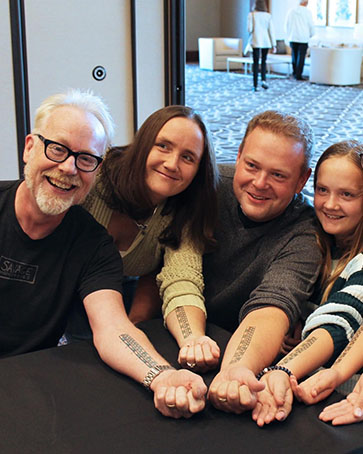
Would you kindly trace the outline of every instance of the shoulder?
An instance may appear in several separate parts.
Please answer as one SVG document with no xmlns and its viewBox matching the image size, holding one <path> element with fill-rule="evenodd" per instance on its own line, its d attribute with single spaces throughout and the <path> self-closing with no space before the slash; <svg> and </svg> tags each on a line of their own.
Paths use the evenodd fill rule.
<svg viewBox="0 0 363 454">
<path fill-rule="evenodd" d="M 233 180 L 235 171 L 235 167 L 234 164 L 219 164 L 218 169 L 219 167 L 219 175 L 220 175 L 218 187 L 218 192 L 219 196 L 224 195 L 222 194 L 228 193 L 229 194 L 232 190 L 233 192 Z"/>
<path fill-rule="evenodd" d="M 98 222 L 94 218 L 94 217 L 81 206 L 77 205 L 72 206 L 67 214 L 69 220 L 77 230 L 79 232 L 93 232 L 98 235 L 107 233 L 106 229 Z"/>
<path fill-rule="evenodd" d="M 218 167 L 220 175 L 220 177 L 226 179 L 230 178 L 233 179 L 235 171 L 235 165 L 230 163 L 226 163 L 224 164 L 219 164 Z"/>
<path fill-rule="evenodd" d="M 315 214 L 312 206 L 306 197 L 301 194 L 295 196 L 294 200 L 290 204 L 282 215 L 278 218 L 276 220 L 274 224 L 274 229 L 279 231 L 279 235 L 287 235 L 289 231 L 291 236 L 292 234 L 295 238 L 296 235 L 306 237 L 307 235 L 311 237 L 311 241 L 315 241 Z"/>
<path fill-rule="evenodd" d="M 344 279 L 346 279 L 353 274 L 357 272 L 361 272 L 363 269 L 363 253 L 360 253 L 351 260 L 350 261 L 346 266 L 343 271 L 341 275 Z"/>
<path fill-rule="evenodd" d="M 0 181 L 0 192 L 5 192 L 10 189 L 13 188 L 17 187 L 23 181 L 21 180 L 13 180 L 11 181 Z"/>
<path fill-rule="evenodd" d="M 287 216 L 293 217 L 297 219 L 302 216 L 304 220 L 305 219 L 315 219 L 314 209 L 309 199 L 302 193 L 296 195 L 294 199 L 289 206 L 286 211 Z"/>
</svg>

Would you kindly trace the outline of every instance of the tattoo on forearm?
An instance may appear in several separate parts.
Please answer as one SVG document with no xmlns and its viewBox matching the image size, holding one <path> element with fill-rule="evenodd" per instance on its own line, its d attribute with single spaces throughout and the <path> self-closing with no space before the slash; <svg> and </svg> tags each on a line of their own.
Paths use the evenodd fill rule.
<svg viewBox="0 0 363 454">
<path fill-rule="evenodd" d="M 354 335 L 352 339 L 348 344 L 346 347 L 336 360 L 335 363 L 336 364 L 340 363 L 342 360 L 353 346 L 356 341 L 363 331 L 363 325 L 361 325 Z"/>
<path fill-rule="evenodd" d="M 290 353 L 283 359 L 277 364 L 281 365 L 286 364 L 288 363 L 312 346 L 317 340 L 318 339 L 314 336 L 307 340 L 302 342 L 299 346 Z"/>
<path fill-rule="evenodd" d="M 177 307 L 176 310 L 176 314 L 179 325 L 183 335 L 184 339 L 192 335 L 192 331 L 188 320 L 187 315 L 183 307 Z"/>
<path fill-rule="evenodd" d="M 230 364 L 232 364 L 238 362 L 242 357 L 251 343 L 253 335 L 255 331 L 256 327 L 252 326 L 246 328 L 244 332 L 241 340 L 230 362 Z"/>
<path fill-rule="evenodd" d="M 156 366 L 158 363 L 145 351 L 143 347 L 128 334 L 121 334 L 119 337 L 122 342 L 145 364 L 151 368 Z"/>
</svg>

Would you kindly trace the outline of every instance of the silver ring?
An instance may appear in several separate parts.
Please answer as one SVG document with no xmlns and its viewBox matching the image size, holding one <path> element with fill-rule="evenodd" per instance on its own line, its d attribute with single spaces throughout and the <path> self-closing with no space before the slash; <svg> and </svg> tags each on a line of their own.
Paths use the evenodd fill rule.
<svg viewBox="0 0 363 454">
<path fill-rule="evenodd" d="M 175 408 L 175 404 L 166 404 L 168 408 Z"/>
<path fill-rule="evenodd" d="M 225 398 L 218 397 L 220 398 L 217 399 L 221 402 L 225 402 L 228 400 Z"/>
<path fill-rule="evenodd" d="M 196 364 L 197 363 L 190 363 L 188 362 L 186 363 L 189 368 L 194 368 Z"/>
</svg>

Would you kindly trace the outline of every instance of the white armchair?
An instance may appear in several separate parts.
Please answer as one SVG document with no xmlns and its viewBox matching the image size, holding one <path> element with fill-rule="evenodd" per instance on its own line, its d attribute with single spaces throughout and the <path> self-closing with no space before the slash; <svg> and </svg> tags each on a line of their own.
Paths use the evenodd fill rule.
<svg viewBox="0 0 363 454">
<path fill-rule="evenodd" d="M 333 85 L 349 85 L 360 84 L 361 74 L 361 69 L 363 49 L 359 47 L 311 47 L 311 57 L 310 82 Z"/>
<path fill-rule="evenodd" d="M 219 38 L 198 38 L 199 58 L 199 65 L 201 69 L 216 70 L 223 70 L 227 69 L 227 57 L 242 57 L 242 39 L 238 38 L 225 38 L 221 37 Z M 229 66 L 234 69 L 233 63 Z M 235 64 L 237 69 L 239 64 Z"/>
</svg>

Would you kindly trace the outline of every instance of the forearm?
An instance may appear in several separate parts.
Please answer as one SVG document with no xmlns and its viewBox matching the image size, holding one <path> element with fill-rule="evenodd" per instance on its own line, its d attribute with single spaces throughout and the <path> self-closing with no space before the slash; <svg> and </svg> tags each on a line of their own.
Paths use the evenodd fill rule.
<svg viewBox="0 0 363 454">
<path fill-rule="evenodd" d="M 84 303 L 93 333 L 94 344 L 101 358 L 111 367 L 119 372 L 127 375 L 141 383 L 151 368 L 160 364 L 165 365 L 169 364 L 154 348 L 144 333 L 133 325 L 127 317 L 126 313 L 123 306 L 121 296 L 116 292 L 105 290 L 107 291 L 100 291 L 86 297 Z"/>
<path fill-rule="evenodd" d="M 285 313 L 280 309 L 273 307 L 268 307 L 253 311 L 244 318 L 240 325 L 231 338 L 227 346 L 223 360 L 221 370 L 237 365 L 246 367 L 251 370 L 256 374 L 261 371 L 264 367 L 269 366 L 277 356 L 284 336 L 288 330 L 289 322 Z"/>
<path fill-rule="evenodd" d="M 205 335 L 206 318 L 204 312 L 199 308 L 192 306 L 185 306 L 181 307 L 178 307 L 169 314 L 166 319 L 166 323 L 167 327 L 176 340 L 179 346 L 182 346 L 186 339 L 193 337 L 193 338 L 203 336 Z"/>
<path fill-rule="evenodd" d="M 347 380 L 355 373 L 363 367 L 363 357 L 362 353 L 363 349 L 363 325 L 361 325 L 350 342 L 335 362 L 332 367 L 334 369 L 339 373 L 339 385 Z"/>
<path fill-rule="evenodd" d="M 311 333 L 305 340 L 300 343 L 287 355 L 281 360 L 278 364 L 286 367 L 299 379 L 305 376 L 327 362 L 333 353 L 334 349 L 333 340 L 328 332 L 324 329 L 318 328 Z"/>
</svg>

